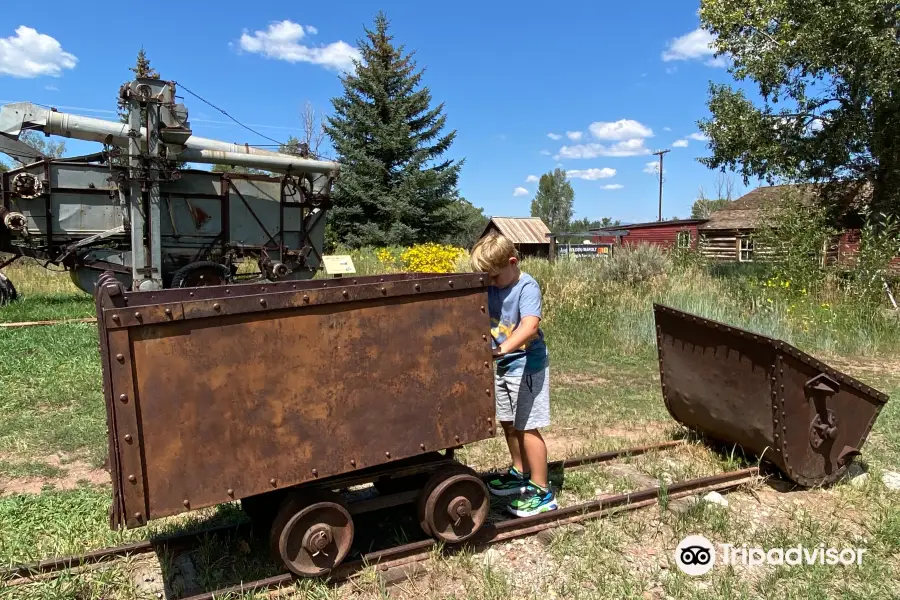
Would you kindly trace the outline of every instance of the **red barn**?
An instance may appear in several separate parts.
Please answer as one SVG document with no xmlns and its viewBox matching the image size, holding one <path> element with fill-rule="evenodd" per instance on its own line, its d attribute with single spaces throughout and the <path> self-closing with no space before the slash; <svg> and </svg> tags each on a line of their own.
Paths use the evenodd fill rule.
<svg viewBox="0 0 900 600">
<path fill-rule="evenodd" d="M 625 225 L 599 230 L 592 230 L 593 238 L 593 243 L 610 243 L 625 246 L 633 246 L 641 244 L 655 245 L 666 249 L 679 248 L 696 248 L 698 237 L 698 227 L 706 221 L 702 219 L 684 219 L 682 220 L 660 221 Z"/>
</svg>

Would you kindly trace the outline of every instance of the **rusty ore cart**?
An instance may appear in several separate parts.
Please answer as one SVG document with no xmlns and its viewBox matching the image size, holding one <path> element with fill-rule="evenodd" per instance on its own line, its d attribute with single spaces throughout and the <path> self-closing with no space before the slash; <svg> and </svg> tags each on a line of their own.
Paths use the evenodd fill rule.
<svg viewBox="0 0 900 600">
<path fill-rule="evenodd" d="M 842 476 L 861 449 L 888 397 L 784 342 L 664 306 L 654 305 L 662 391 L 667 410 L 675 420 L 716 440 L 740 446 L 773 464 L 792 481 L 806 487 L 830 484 Z"/>
<path fill-rule="evenodd" d="M 416 501 L 423 531 L 448 544 L 467 540 L 485 523 L 489 506 L 488 490 L 475 472 L 454 460 L 453 449 L 494 436 L 494 401 L 486 278 L 481 274 L 403 275 L 130 292 L 109 273 L 101 277 L 96 294 L 113 492 L 111 527 L 139 527 L 154 519 L 237 500 L 255 521 L 269 527 L 272 550 L 292 573 L 312 577 L 329 571 L 347 556 L 354 534 L 353 514 Z M 351 504 L 337 490 L 373 481 L 380 495 Z"/>
</svg>

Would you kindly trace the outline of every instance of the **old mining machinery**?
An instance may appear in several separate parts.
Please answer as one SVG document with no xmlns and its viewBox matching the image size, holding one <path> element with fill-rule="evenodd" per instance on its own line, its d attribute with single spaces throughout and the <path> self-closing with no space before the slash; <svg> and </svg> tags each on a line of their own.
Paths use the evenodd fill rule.
<svg viewBox="0 0 900 600">
<path fill-rule="evenodd" d="M 310 279 L 320 266 L 326 213 L 340 164 L 312 158 L 303 146 L 298 156 L 199 137 L 192 134 L 186 107 L 176 101 L 176 82 L 139 78 L 122 86 L 119 95 L 128 112 L 128 122 L 116 122 L 66 113 L 24 102 L 0 106 L 0 149 L 21 164 L 0 176 L 0 269 L 22 256 L 68 270 L 78 288 L 93 294 L 100 274 L 110 270 L 127 289 L 144 291 L 234 283 L 253 278 L 274 281 Z M 102 151 L 85 156 L 58 159 L 47 157 L 18 138 L 28 130 L 104 144 Z M 185 163 L 218 164 L 255 168 L 272 175 L 214 172 L 180 167 Z M 0 304 L 16 296 L 12 282 L 0 275 Z M 237 264 L 250 258 L 259 269 L 245 275 Z"/>
</svg>

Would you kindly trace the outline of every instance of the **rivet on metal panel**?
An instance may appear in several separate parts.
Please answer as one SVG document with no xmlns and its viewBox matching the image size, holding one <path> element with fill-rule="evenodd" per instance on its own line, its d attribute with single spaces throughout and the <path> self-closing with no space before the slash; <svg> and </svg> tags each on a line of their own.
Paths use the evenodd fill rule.
<svg viewBox="0 0 900 600">
<path fill-rule="evenodd" d="M 167 317 L 171 318 L 172 314 L 172 312 L 170 308 L 166 308 L 164 312 Z"/>
<path fill-rule="evenodd" d="M 416 291 L 420 291 L 421 287 L 419 284 L 415 284 L 415 286 L 414 287 Z"/>
<path fill-rule="evenodd" d="M 488 431 L 489 435 L 493 435 L 494 433 L 494 432 L 493 428 L 489 428 Z"/>
<path fill-rule="evenodd" d="M 424 443 L 420 444 L 420 450 L 425 450 L 426 448 L 425 444 Z"/>
<path fill-rule="evenodd" d="M 350 462 L 351 466 L 356 466 L 356 462 L 355 459 L 351 459 Z"/>
<path fill-rule="evenodd" d="M 274 478 L 270 478 L 269 483 L 274 487 L 276 484 L 276 479 Z"/>
<path fill-rule="evenodd" d="M 483 341 L 487 341 L 487 335 L 483 335 L 482 337 Z"/>
<path fill-rule="evenodd" d="M 132 439 L 132 437 L 130 434 L 126 434 L 124 437 L 124 439 L 127 443 L 131 443 Z"/>
<path fill-rule="evenodd" d="M 230 289 L 226 289 L 225 292 L 226 294 L 230 294 L 231 292 L 231 290 Z"/>
<path fill-rule="evenodd" d="M 308 303 L 309 301 L 309 297 L 308 295 L 304 295 L 303 297 L 303 301 L 304 303 Z"/>
<path fill-rule="evenodd" d="M 124 362 L 124 355 L 120 353 L 116 355 L 116 360 L 121 363 Z"/>
<path fill-rule="evenodd" d="M 264 307 L 265 307 L 267 303 L 265 299 L 263 298 L 262 297 L 259 301 L 259 304 Z"/>
<path fill-rule="evenodd" d="M 126 403 L 128 400 L 128 396 L 124 393 L 120 395 L 119 398 L 121 402 Z"/>
<path fill-rule="evenodd" d="M 491 394 L 491 390 L 489 389 L 487 389 L 485 390 L 487 395 L 490 396 Z"/>
<path fill-rule="evenodd" d="M 390 458 L 391 454 L 388 450 L 387 452 L 386 450 L 385 455 L 388 458 Z"/>
<path fill-rule="evenodd" d="M 349 295 L 349 294 L 347 290 L 343 290 L 342 293 L 343 297 L 347 298 Z"/>
<path fill-rule="evenodd" d="M 142 513 L 138 512 L 133 514 L 135 519 L 140 520 L 142 519 Z"/>
<path fill-rule="evenodd" d="M 142 316 L 140 312 L 135 312 L 134 314 L 134 318 L 137 320 L 141 320 L 142 318 Z"/>
<path fill-rule="evenodd" d="M 228 488 L 226 492 L 229 497 L 234 497 L 234 491 L 232 488 Z"/>
<path fill-rule="evenodd" d="M 486 361 L 484 364 L 485 368 L 490 368 L 490 364 Z"/>
<path fill-rule="evenodd" d="M 112 320 L 116 323 L 119 323 L 120 321 L 119 315 L 115 314 L 112 316 Z"/>
<path fill-rule="evenodd" d="M 292 289 L 296 289 L 297 285 L 296 287 L 296 284 L 295 284 L 291 286 Z"/>
<path fill-rule="evenodd" d="M 218 303 L 216 303 L 213 305 L 213 309 L 217 311 L 219 311 L 221 307 L 220 306 Z"/>
<path fill-rule="evenodd" d="M 183 502 L 183 504 L 187 509 L 190 505 L 190 503 L 188 499 L 184 499 Z"/>
<path fill-rule="evenodd" d="M 134 483 L 136 482 L 136 478 L 135 475 L 131 474 L 128 477 L 129 482 Z"/>
<path fill-rule="evenodd" d="M 780 453 L 781 452 L 780 448 L 777 448 L 775 449 L 776 453 Z"/>
<path fill-rule="evenodd" d="M 384 282 L 384 280 L 385 279 L 381 278 L 380 277 L 379 282 Z"/>
<path fill-rule="evenodd" d="M 453 287 L 453 281 L 451 280 L 449 281 L 448 282 L 449 287 Z"/>
<path fill-rule="evenodd" d="M 382 287 L 380 291 L 381 291 L 382 294 L 386 294 L 387 292 L 386 288 L 384 287 Z"/>
<path fill-rule="evenodd" d="M 457 443 L 460 442 L 460 438 L 457 434 L 455 437 L 455 440 Z"/>
<path fill-rule="evenodd" d="M 312 469 L 312 475 L 316 477 L 318 476 L 318 473 L 316 468 Z"/>
</svg>

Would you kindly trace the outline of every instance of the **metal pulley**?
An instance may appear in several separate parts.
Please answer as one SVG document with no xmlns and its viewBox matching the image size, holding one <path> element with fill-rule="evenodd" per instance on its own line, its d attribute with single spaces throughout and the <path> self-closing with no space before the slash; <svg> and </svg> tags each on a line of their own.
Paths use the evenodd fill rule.
<svg viewBox="0 0 900 600">
<path fill-rule="evenodd" d="M 43 184 L 35 175 L 25 172 L 21 172 L 14 176 L 11 183 L 11 187 L 13 195 L 24 199 L 31 199 L 39 197 L 43 191 Z"/>
</svg>

